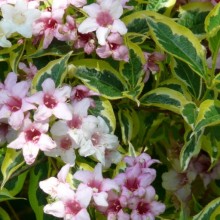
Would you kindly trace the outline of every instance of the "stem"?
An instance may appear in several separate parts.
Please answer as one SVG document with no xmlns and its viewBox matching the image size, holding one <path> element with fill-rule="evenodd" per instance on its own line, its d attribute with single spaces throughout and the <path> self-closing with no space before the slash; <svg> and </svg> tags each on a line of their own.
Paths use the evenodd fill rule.
<svg viewBox="0 0 220 220">
<path fill-rule="evenodd" d="M 15 219 L 16 220 L 20 220 L 16 213 L 11 205 L 8 201 L 5 201 L 8 207 L 12 213 Z"/>
</svg>

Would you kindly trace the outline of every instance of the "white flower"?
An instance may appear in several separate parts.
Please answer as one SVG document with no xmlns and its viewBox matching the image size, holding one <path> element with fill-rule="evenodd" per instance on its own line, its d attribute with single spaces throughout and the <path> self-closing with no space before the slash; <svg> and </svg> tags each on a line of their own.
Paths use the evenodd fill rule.
<svg viewBox="0 0 220 220">
<path fill-rule="evenodd" d="M 37 9 L 30 9 L 28 8 L 28 4 L 26 0 L 17 0 L 15 5 L 13 6 L 9 4 L 4 4 L 1 6 L 2 14 L 3 18 L 2 21 L 7 29 L 11 31 L 11 34 L 16 32 L 29 39 L 32 35 L 32 28 L 34 21 L 40 17 L 40 11 Z"/>
<path fill-rule="evenodd" d="M 124 23 L 119 19 L 123 12 L 123 8 L 120 0 L 103 0 L 99 3 L 101 4 L 94 3 L 83 7 L 83 9 L 89 16 L 88 18 L 83 21 L 80 25 L 78 29 L 79 32 L 84 34 L 95 31 L 100 45 L 105 45 L 106 41 L 106 39 L 108 36 L 110 32 L 117 32 L 123 35 L 127 32 L 127 29 Z"/>
<path fill-rule="evenodd" d="M 7 37 L 8 37 L 10 32 L 12 31 L 10 30 L 6 27 L 6 24 L 1 21 L 0 22 L 0 46 L 3 47 L 11 47 L 12 44 L 11 43 L 8 39 L 7 41 Z"/>
</svg>

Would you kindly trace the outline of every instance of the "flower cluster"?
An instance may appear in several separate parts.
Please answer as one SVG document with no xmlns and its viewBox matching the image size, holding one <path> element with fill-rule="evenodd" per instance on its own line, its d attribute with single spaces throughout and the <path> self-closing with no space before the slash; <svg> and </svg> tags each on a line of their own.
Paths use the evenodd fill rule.
<svg viewBox="0 0 220 220">
<path fill-rule="evenodd" d="M 155 169 L 149 167 L 154 163 L 159 161 L 153 159 L 147 154 L 144 153 L 137 157 L 125 157 L 124 160 L 128 166 L 123 173 L 118 174 L 114 179 L 103 178 L 102 171 L 102 167 L 100 163 L 95 166 L 94 171 L 88 171 L 82 170 L 75 173 L 72 178 L 80 182 L 76 190 L 72 185 L 65 180 L 69 169 L 69 164 L 62 168 L 58 175 L 58 178 L 52 177 L 46 180 L 40 182 L 40 186 L 43 191 L 50 195 L 50 196 L 54 201 L 44 207 L 44 211 L 49 214 L 66 219 L 76 219 L 81 218 L 86 219 L 90 219 L 90 218 L 86 209 L 89 204 L 104 215 L 109 219 L 149 219 L 153 220 L 158 215 L 164 212 L 166 206 L 156 200 L 156 194 L 154 189 L 151 184 L 156 177 L 156 173 Z"/>
<path fill-rule="evenodd" d="M 15 33 L 27 38 L 33 37 L 33 44 L 37 45 L 42 39 L 43 48 L 47 49 L 54 39 L 65 42 L 77 49 L 83 48 L 86 54 L 90 54 L 94 51 L 100 58 L 106 58 L 111 56 L 116 60 L 123 60 L 127 62 L 129 60 L 128 49 L 123 43 L 123 39 L 122 35 L 126 34 L 127 30 L 126 26 L 120 19 L 123 12 L 123 7 L 126 7 L 125 2 L 118 0 L 103 0 L 87 5 L 85 0 L 67 0 L 63 1 L 55 0 L 51 3 L 47 2 L 43 3 L 42 1 L 36 0 L 26 1 L 28 0 L 19 0 L 17 1 L 7 1 L 1 2 L 0 8 L 1 8 L 3 18 L 0 23 L 0 46 L 5 47 L 11 47 L 12 45 L 9 39 Z M 89 17 L 85 19 L 82 23 L 78 23 L 75 15 L 65 13 L 70 10 L 73 6 L 77 10 L 82 9 Z"/>
</svg>

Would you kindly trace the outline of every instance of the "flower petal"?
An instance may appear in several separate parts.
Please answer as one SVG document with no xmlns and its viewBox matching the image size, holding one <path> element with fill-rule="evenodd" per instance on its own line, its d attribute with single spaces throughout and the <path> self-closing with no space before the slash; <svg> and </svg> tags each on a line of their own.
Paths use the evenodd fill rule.
<svg viewBox="0 0 220 220">
<path fill-rule="evenodd" d="M 100 5 L 96 4 L 97 3 L 93 3 L 89 5 L 83 7 L 83 10 L 90 16 L 88 17 L 92 17 L 95 18 L 97 15 L 101 10 L 101 9 Z"/>
<path fill-rule="evenodd" d="M 106 37 L 107 39 L 109 32 L 110 34 L 110 29 L 105 27 L 98 27 L 97 32 L 96 30 L 96 34 L 98 41 L 98 43 L 101 45 L 105 45 L 106 43 Z"/>
<path fill-rule="evenodd" d="M 50 214 L 54 216 L 59 218 L 63 218 L 65 215 L 65 209 L 64 205 L 62 201 L 58 201 L 50 204 L 48 204 L 44 207 L 44 211 L 46 214 Z"/>
<path fill-rule="evenodd" d="M 95 18 L 90 18 L 90 17 L 86 19 L 79 25 L 78 30 L 79 32 L 84 34 L 95 31 L 100 26 L 97 23 Z"/>
</svg>

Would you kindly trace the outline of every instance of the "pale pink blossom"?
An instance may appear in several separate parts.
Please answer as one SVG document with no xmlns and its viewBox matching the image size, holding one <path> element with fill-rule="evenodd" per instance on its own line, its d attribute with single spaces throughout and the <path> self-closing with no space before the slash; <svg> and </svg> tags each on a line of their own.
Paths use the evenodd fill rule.
<svg viewBox="0 0 220 220">
<path fill-rule="evenodd" d="M 9 73 L 4 82 L 4 84 L 1 83 L 0 87 L 2 88 L 0 94 L 0 105 L 2 105 L 1 109 L 0 110 L 0 119 L 8 119 L 9 126 L 10 125 L 11 125 L 13 129 L 18 130 L 21 126 L 23 122 L 24 118 L 24 113 L 32 109 L 36 109 L 36 107 L 28 101 L 28 97 L 27 96 L 29 91 L 30 85 L 27 81 L 22 81 L 17 83 L 17 76 L 15 73 L 11 72 L 12 73 Z"/>
<path fill-rule="evenodd" d="M 88 213 L 86 208 L 87 208 L 90 202 L 92 193 L 90 189 L 89 188 L 85 189 L 80 189 L 80 187 L 79 186 L 75 193 L 74 190 L 69 187 L 65 185 L 64 184 L 61 190 L 60 188 L 59 194 L 59 198 L 52 203 L 48 204 L 44 207 L 44 213 L 52 215 L 56 217 L 62 218 L 65 220 L 77 220 L 81 219 L 86 220 L 90 220 L 90 217 Z"/>
<path fill-rule="evenodd" d="M 96 31 L 96 35 L 98 40 L 99 45 L 105 45 L 106 41 L 106 39 L 108 36 L 110 32 L 117 32 L 122 35 L 126 34 L 127 30 L 127 29 L 124 23 L 119 19 L 120 17 L 123 13 L 123 8 L 121 2 L 118 0 L 103 0 L 99 3 L 101 4 L 94 3 L 83 7 L 83 10 L 90 16 L 84 20 L 80 25 L 78 29 L 79 32 L 84 34 Z"/>
<path fill-rule="evenodd" d="M 156 216 L 157 216 L 164 212 L 165 210 L 165 205 L 159 202 L 155 201 L 155 191 L 146 191 L 145 195 L 135 203 L 134 202 L 134 207 L 131 213 L 131 219 L 141 219 L 139 220 L 145 219 L 154 220 Z"/>
<path fill-rule="evenodd" d="M 9 148 L 18 149 L 22 149 L 23 155 L 25 160 L 28 165 L 33 164 L 38 154 L 39 150 L 44 151 L 49 151 L 57 146 L 56 145 L 55 143 L 46 133 L 48 130 L 49 125 L 46 123 L 39 123 L 33 122 L 28 118 L 26 118 L 18 136 L 18 137 L 7 146 Z"/>
<path fill-rule="evenodd" d="M 85 4 L 86 6 L 87 0 L 69 0 L 69 3 L 74 6 L 78 8 L 83 7 Z"/>
<path fill-rule="evenodd" d="M 51 177 L 45 180 L 39 182 L 39 185 L 42 190 L 46 193 L 50 195 L 54 199 L 58 197 L 59 193 L 59 189 L 61 188 L 63 188 L 59 186 L 66 185 L 69 187 L 69 185 L 66 180 L 70 167 L 70 165 L 69 164 L 65 164 L 67 165 L 63 166 L 57 175 L 57 179 L 56 177 Z"/>
<path fill-rule="evenodd" d="M 92 196 L 94 201 L 97 206 L 108 206 L 108 204 L 107 200 L 108 194 L 107 192 L 114 189 L 114 190 L 118 191 L 119 189 L 118 185 L 113 180 L 109 179 L 104 179 L 102 175 L 102 165 L 99 163 L 95 166 L 94 171 L 95 172 L 87 171 L 78 171 L 72 176 L 76 179 L 82 182 L 81 185 L 81 187 L 87 189 L 87 188 L 92 189 Z"/>
<path fill-rule="evenodd" d="M 16 32 L 29 39 L 32 35 L 33 24 L 40 16 L 40 11 L 37 9 L 31 8 L 33 9 L 28 8 L 28 4 L 26 0 L 17 0 L 15 4 L 16 5 L 7 4 L 3 4 L 1 7 L 2 15 L 3 17 L 2 22 L 5 23 L 5 26 L 8 26 L 8 31 L 9 29 L 11 30 L 11 34 Z"/>
<path fill-rule="evenodd" d="M 39 91 L 29 98 L 30 101 L 35 103 L 39 105 L 34 115 L 34 119 L 37 121 L 42 121 L 46 120 L 53 115 L 57 117 L 59 119 L 71 120 L 72 116 L 71 111 L 69 106 L 66 102 L 67 100 L 70 96 L 71 91 L 71 87 L 66 85 L 65 86 L 56 88 L 54 82 L 51 78 L 47 78 L 42 84 L 42 90 L 44 91 Z"/>
<path fill-rule="evenodd" d="M 68 5 L 67 6 L 67 1 L 63 0 L 65 1 L 55 0 L 57 1 L 53 1 L 53 3 L 51 7 L 46 10 L 41 12 L 41 16 L 40 17 L 35 23 L 33 27 L 33 34 L 36 38 L 35 39 L 35 43 L 43 37 L 43 48 L 46 49 L 51 43 L 57 33 L 58 30 L 57 29 L 58 24 L 64 25 L 63 24 L 63 18 L 65 11 L 65 10 Z"/>
<path fill-rule="evenodd" d="M 89 98 L 92 96 L 99 96 L 100 94 L 91 90 L 85 86 L 83 85 L 79 85 L 75 86 L 72 90 L 70 99 L 71 99 L 73 105 L 77 103 L 86 98 L 88 98 L 90 100 L 91 104 L 91 106 L 94 106 L 95 105 L 93 99 Z"/>
<path fill-rule="evenodd" d="M 74 44 L 74 47 L 77 49 L 83 48 L 83 49 L 86 54 L 90 54 L 95 50 L 96 46 L 95 36 L 94 33 L 90 33 L 84 34 L 78 33 L 77 36 L 77 38 Z"/>
<path fill-rule="evenodd" d="M 80 129 L 76 133 L 74 130 L 69 132 L 70 135 L 75 141 L 79 147 L 79 153 L 80 155 L 85 157 L 89 156 L 93 156 L 100 162 L 105 166 L 105 151 L 107 150 L 111 150 L 116 149 L 119 143 L 118 140 L 117 136 L 110 134 L 109 128 L 104 119 L 99 116 L 97 117 L 90 115 L 85 118 L 83 118 L 82 124 Z"/>
<path fill-rule="evenodd" d="M 102 46 L 99 46 L 96 50 L 97 55 L 102 58 L 107 58 L 111 56 L 112 56 L 113 59 L 121 61 L 120 60 L 127 62 L 128 62 L 129 58 L 129 53 L 128 48 L 124 45 L 123 44 L 123 40 L 120 34 L 118 33 L 112 33 L 107 37 L 106 44 Z"/>
<path fill-rule="evenodd" d="M 36 74 L 38 70 L 36 66 L 34 64 L 30 63 L 28 63 L 29 67 L 24 63 L 22 62 L 20 62 L 18 68 L 19 66 L 19 69 L 26 73 L 26 79 L 30 81 L 32 81 L 32 80 Z"/>
<path fill-rule="evenodd" d="M 71 42 L 72 44 L 77 38 L 77 30 L 74 18 L 69 15 L 66 18 L 66 23 L 64 24 L 57 24 L 57 25 L 55 29 L 54 34 L 55 38 L 61 41 Z"/>
</svg>

